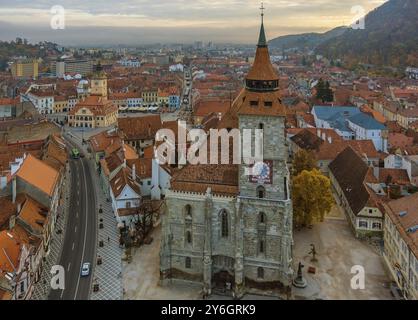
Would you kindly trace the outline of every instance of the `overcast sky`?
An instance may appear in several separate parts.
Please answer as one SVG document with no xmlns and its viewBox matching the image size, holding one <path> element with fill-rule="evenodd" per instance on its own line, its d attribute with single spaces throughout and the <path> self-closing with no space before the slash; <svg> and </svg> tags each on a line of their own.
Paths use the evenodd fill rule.
<svg viewBox="0 0 418 320">
<path fill-rule="evenodd" d="M 248 0 L 48 0 L 0 0 L 0 40 L 12 40 L 19 36 L 27 38 L 33 42 L 48 40 L 67 45 L 138 44 L 159 42 L 164 43 L 189 43 L 199 40 L 220 43 L 256 43 L 260 18 L 260 1 Z M 353 6 L 361 6 L 366 13 L 382 4 L 386 0 L 270 0 L 264 2 L 266 9 L 265 17 L 267 37 L 271 39 L 281 35 L 309 32 L 322 32 L 338 26 L 351 24 L 356 14 L 351 12 Z M 65 30 L 54 30 L 50 27 L 52 18 L 51 7 L 61 5 L 65 10 Z"/>
</svg>

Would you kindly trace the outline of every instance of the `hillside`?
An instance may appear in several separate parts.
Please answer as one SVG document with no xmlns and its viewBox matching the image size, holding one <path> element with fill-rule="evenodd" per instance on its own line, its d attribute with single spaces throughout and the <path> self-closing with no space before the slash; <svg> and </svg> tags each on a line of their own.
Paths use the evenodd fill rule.
<svg viewBox="0 0 418 320">
<path fill-rule="evenodd" d="M 292 48 L 305 49 L 313 49 L 322 43 L 326 41 L 342 35 L 347 29 L 346 27 L 339 27 L 324 33 L 307 33 L 296 35 L 290 35 L 278 37 L 269 41 L 269 46 L 279 48 L 283 48 L 288 49 Z"/>
<path fill-rule="evenodd" d="M 332 59 L 341 58 L 349 65 L 353 65 L 359 63 L 364 63 L 383 66 L 403 67 L 409 65 L 418 65 L 418 0 L 390 0 L 367 15 L 365 19 L 365 30 L 357 30 L 349 29 L 340 36 L 330 39 L 320 44 L 317 48 L 317 52 Z"/>
<path fill-rule="evenodd" d="M 13 57 L 18 56 L 25 56 L 29 58 L 44 58 L 49 53 L 58 53 L 55 49 L 57 45 L 52 43 L 46 42 L 42 44 L 31 44 L 18 38 L 16 41 L 7 42 L 5 41 L 0 41 L 0 71 L 4 70 L 7 66 L 7 62 Z"/>
</svg>

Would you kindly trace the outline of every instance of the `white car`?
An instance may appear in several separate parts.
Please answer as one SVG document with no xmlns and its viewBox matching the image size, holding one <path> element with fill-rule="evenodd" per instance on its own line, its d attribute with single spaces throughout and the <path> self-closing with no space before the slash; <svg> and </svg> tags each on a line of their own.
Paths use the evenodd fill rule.
<svg viewBox="0 0 418 320">
<path fill-rule="evenodd" d="M 90 272 L 90 268 L 91 264 L 89 263 L 83 263 L 81 270 L 81 275 L 82 277 L 86 277 L 89 276 Z"/>
</svg>

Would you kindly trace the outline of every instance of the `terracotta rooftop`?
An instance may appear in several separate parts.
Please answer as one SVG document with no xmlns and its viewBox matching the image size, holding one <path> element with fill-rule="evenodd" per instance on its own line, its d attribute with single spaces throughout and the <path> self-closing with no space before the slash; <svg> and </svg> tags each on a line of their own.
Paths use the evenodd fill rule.
<svg viewBox="0 0 418 320">
<path fill-rule="evenodd" d="M 136 117 L 118 118 L 118 127 L 119 129 L 127 140 L 142 140 L 155 139 L 155 136 L 158 130 L 162 128 L 162 123 L 160 115 L 152 115 L 148 116 L 140 117 Z"/>
<path fill-rule="evenodd" d="M 133 169 L 133 165 L 135 165 L 136 176 L 137 176 L 142 179 L 148 179 L 152 177 L 152 158 L 137 158 L 139 159 L 135 159 L 127 160 L 127 165 L 131 170 Z"/>
<path fill-rule="evenodd" d="M 91 112 L 96 116 L 102 116 L 106 115 L 110 113 L 117 112 L 118 108 L 109 100 L 100 96 L 96 96 L 92 95 L 79 102 L 74 108 L 70 110 L 69 115 L 75 115 L 83 108 L 87 109 Z"/>
<path fill-rule="evenodd" d="M 21 242 L 14 236 L 13 232 L 6 230 L 0 232 L 0 276 L 4 277 L 6 273 L 10 272 L 14 272 L 14 270 L 18 268 L 20 255 L 21 251 Z"/>
<path fill-rule="evenodd" d="M 116 131 L 111 132 L 106 131 L 102 132 L 101 132 L 94 136 L 90 137 L 89 141 L 92 148 L 94 152 L 103 152 L 112 144 L 117 140 L 119 139 L 120 141 L 120 137 Z"/>
<path fill-rule="evenodd" d="M 56 135 L 52 135 L 47 142 L 41 159 L 47 164 L 52 167 L 59 172 L 63 168 L 64 168 L 68 159 L 68 155 L 67 150 L 65 143 L 60 136 Z"/>
<path fill-rule="evenodd" d="M 52 196 L 59 178 L 59 174 L 56 170 L 45 163 L 43 161 L 39 160 L 31 155 L 28 155 L 20 168 L 17 172 L 17 176 L 40 190 L 50 196 Z"/>
<path fill-rule="evenodd" d="M 333 162 L 328 167 L 337 181 L 345 196 L 354 214 L 357 215 L 363 208 L 369 204 L 372 199 L 371 198 L 366 182 L 377 182 L 371 171 L 372 170 L 363 160 L 351 147 L 347 147 L 344 151 L 339 154 Z M 375 206 L 372 203 L 371 206 Z"/>
<path fill-rule="evenodd" d="M 410 184 L 410 180 L 407 171 L 403 169 L 395 169 L 383 168 L 379 168 L 379 182 L 389 184 L 405 185 L 409 185 Z"/>
<path fill-rule="evenodd" d="M 3 230 L 8 228 L 8 226 L 9 220 L 11 216 L 16 215 L 17 211 L 17 205 L 12 203 L 11 199 L 12 198 L 8 196 L 6 197 L 1 197 L 0 200 L 0 209 L 1 207 L 0 214 L 0 230 Z"/>
<path fill-rule="evenodd" d="M 37 235 L 41 235 L 44 230 L 48 220 L 48 208 L 43 206 L 33 199 L 26 195 L 26 199 L 18 216 L 18 219 L 24 221 L 25 225 L 31 227 L 31 233 L 35 233 Z"/>
<path fill-rule="evenodd" d="M 116 198 L 120 195 L 125 187 L 125 186 L 129 186 L 129 187 L 140 196 L 141 192 L 140 187 L 138 181 L 134 181 L 132 175 L 132 171 L 128 168 L 122 168 L 110 182 L 110 186 L 115 197 Z"/>
</svg>

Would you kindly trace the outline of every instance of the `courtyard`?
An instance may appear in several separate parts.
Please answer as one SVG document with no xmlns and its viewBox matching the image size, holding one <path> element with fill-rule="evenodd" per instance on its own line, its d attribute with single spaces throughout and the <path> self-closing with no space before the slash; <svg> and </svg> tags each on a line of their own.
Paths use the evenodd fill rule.
<svg viewBox="0 0 418 320">
<path fill-rule="evenodd" d="M 124 300 L 192 300 L 201 298 L 199 294 L 201 290 L 200 286 L 183 285 L 159 286 L 159 265 L 160 259 L 159 255 L 160 249 L 161 231 L 161 227 L 157 227 L 152 234 L 153 240 L 150 245 L 144 245 L 139 248 L 132 248 L 132 261 L 129 263 L 123 261 L 123 276 Z"/>
<path fill-rule="evenodd" d="M 316 224 L 312 228 L 294 232 L 294 269 L 296 274 L 299 261 L 304 265 L 303 274 L 308 283 L 308 287 L 304 289 L 293 288 L 294 299 L 359 300 L 381 300 L 392 299 L 389 288 L 390 280 L 384 268 L 383 260 L 376 247 L 355 238 L 342 211 L 338 206 L 334 206 L 333 210 L 323 223 Z M 365 289 L 355 290 L 351 288 L 351 279 L 356 275 L 351 273 L 351 268 L 356 265 L 364 267 L 365 275 Z M 311 262 L 311 244 L 315 245 L 318 262 Z M 310 266 L 316 268 L 316 273 L 312 274 L 307 271 Z"/>
<path fill-rule="evenodd" d="M 356 300 L 368 299 L 383 300 L 392 299 L 389 288 L 390 279 L 387 275 L 383 265 L 383 261 L 376 248 L 355 238 L 339 208 L 335 206 L 324 222 L 314 225 L 312 229 L 294 230 L 294 256 L 295 276 L 297 271 L 297 266 L 300 261 L 304 264 L 303 274 L 308 283 L 308 287 L 304 289 L 292 288 L 294 299 Z M 133 300 L 160 300 L 164 299 L 173 300 L 187 300 L 200 299 L 201 287 L 187 284 L 179 285 L 179 284 L 161 287 L 159 283 L 159 256 L 161 233 L 161 228 L 159 227 L 152 232 L 153 242 L 149 245 L 145 245 L 139 248 L 132 248 L 132 259 L 131 263 L 123 262 L 123 277 L 124 299 Z M 350 269 L 355 265 L 360 265 L 364 267 L 365 273 L 365 290 L 353 290 L 350 285 L 353 275 Z M 311 244 L 315 244 L 318 262 L 311 262 L 309 253 Z M 315 267 L 316 274 L 308 273 L 308 267 Z M 260 299 L 265 297 L 249 296 L 244 298 Z M 210 298 L 225 299 L 227 298 L 215 296 Z"/>
</svg>

